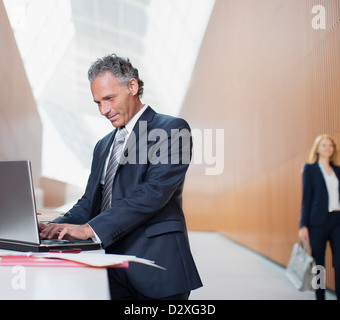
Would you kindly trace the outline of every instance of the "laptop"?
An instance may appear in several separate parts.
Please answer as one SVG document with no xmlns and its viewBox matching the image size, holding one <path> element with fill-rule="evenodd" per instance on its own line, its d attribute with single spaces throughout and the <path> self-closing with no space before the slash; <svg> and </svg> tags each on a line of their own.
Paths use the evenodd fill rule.
<svg viewBox="0 0 340 320">
<path fill-rule="evenodd" d="M 101 245 L 91 239 L 85 240 L 62 240 L 54 239 L 48 240 L 40 239 L 39 234 L 36 206 L 30 160 L 24 161 L 0 161 L 0 249 L 20 251 L 41 252 L 55 251 L 56 250 L 65 251 L 73 249 L 90 250 L 100 249 Z"/>
</svg>

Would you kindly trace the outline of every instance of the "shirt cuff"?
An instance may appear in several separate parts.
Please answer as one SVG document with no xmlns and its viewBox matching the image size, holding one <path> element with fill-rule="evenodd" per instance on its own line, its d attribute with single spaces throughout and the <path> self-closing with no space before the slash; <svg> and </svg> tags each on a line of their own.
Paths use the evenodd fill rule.
<svg viewBox="0 0 340 320">
<path fill-rule="evenodd" d="M 89 224 L 86 225 L 89 226 L 93 232 L 95 234 L 93 235 L 95 236 L 91 237 L 93 241 L 98 243 L 102 243 L 102 242 L 101 240 Z"/>
</svg>

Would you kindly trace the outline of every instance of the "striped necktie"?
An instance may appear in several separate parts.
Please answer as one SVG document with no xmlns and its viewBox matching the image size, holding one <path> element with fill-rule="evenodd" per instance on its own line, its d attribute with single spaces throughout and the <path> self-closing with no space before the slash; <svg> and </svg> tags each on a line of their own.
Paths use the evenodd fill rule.
<svg viewBox="0 0 340 320">
<path fill-rule="evenodd" d="M 127 134 L 127 131 L 125 127 L 120 127 L 116 135 L 114 143 L 109 160 L 106 173 L 105 180 L 102 197 L 101 210 L 102 211 L 106 210 L 111 207 L 113 181 L 119 165 L 119 160 L 121 156 L 122 152 L 122 148 L 124 144 L 125 138 Z"/>
</svg>

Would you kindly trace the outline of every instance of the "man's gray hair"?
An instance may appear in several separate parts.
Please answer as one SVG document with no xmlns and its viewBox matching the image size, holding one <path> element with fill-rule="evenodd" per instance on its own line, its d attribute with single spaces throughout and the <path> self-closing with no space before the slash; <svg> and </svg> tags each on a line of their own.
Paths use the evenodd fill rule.
<svg viewBox="0 0 340 320">
<path fill-rule="evenodd" d="M 88 78 L 91 83 L 96 77 L 103 75 L 103 74 L 108 71 L 115 77 L 120 85 L 124 85 L 127 89 L 129 81 L 133 78 L 138 81 L 139 89 L 138 94 L 140 98 L 143 93 L 144 87 L 143 89 L 144 84 L 142 80 L 139 78 L 139 74 L 137 69 L 132 66 L 129 59 L 126 59 L 119 57 L 115 54 L 110 54 L 96 60 L 91 66 L 88 71 Z"/>
</svg>

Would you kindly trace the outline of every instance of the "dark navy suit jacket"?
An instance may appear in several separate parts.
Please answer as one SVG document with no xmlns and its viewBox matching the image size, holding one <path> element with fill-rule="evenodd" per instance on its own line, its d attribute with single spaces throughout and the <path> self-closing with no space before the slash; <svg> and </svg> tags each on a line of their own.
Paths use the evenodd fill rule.
<svg viewBox="0 0 340 320">
<path fill-rule="evenodd" d="M 305 226 L 315 226 L 324 224 L 326 221 L 329 209 L 328 193 L 325 180 L 322 173 L 318 163 L 317 162 L 313 164 L 305 164 L 303 169 L 302 180 L 303 191 L 301 211 L 300 227 Z M 332 166 L 333 169 L 337 177 L 340 181 L 340 166 Z M 340 183 L 339 184 L 339 195 L 340 193 Z"/>
<path fill-rule="evenodd" d="M 68 213 L 54 221 L 59 223 L 83 224 L 88 223 L 100 238 L 107 253 L 133 255 L 151 260 L 166 269 L 166 271 L 132 262 L 126 271 L 130 282 L 143 295 L 156 299 L 190 291 L 203 285 L 202 284 L 190 251 L 185 220 L 182 208 L 182 193 L 185 176 L 189 164 L 191 153 L 191 146 L 190 129 L 187 123 L 182 119 L 156 113 L 152 108 L 148 107 L 140 117 L 127 141 L 124 151 L 124 156 L 128 162 L 119 166 L 113 186 L 112 201 L 112 208 L 100 213 L 102 187 L 100 182 L 105 162 L 115 135 L 116 129 L 98 142 L 94 150 L 92 166 L 87 186 L 83 196 Z M 177 143 L 173 137 L 179 132 L 187 132 L 189 136 L 189 143 Z M 172 151 L 179 148 L 179 153 L 174 155 Z"/>
</svg>

